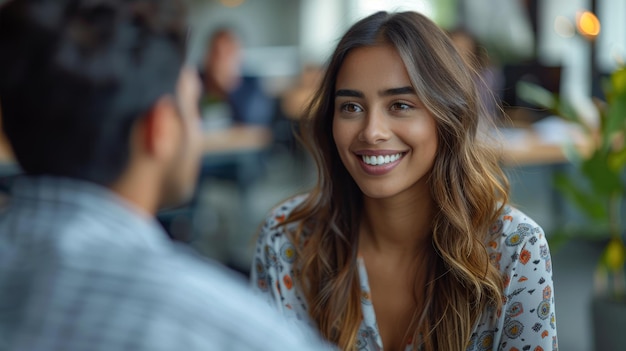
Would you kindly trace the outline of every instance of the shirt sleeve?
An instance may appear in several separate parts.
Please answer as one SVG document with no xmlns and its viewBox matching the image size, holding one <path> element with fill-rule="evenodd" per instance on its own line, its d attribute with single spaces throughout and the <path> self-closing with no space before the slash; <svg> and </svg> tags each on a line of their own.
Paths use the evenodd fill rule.
<svg viewBox="0 0 626 351">
<path fill-rule="evenodd" d="M 250 277 L 250 281 L 253 291 L 272 306 L 276 307 L 280 312 L 282 309 L 282 302 L 283 297 L 279 288 L 280 262 L 277 255 L 275 241 L 281 241 L 283 234 L 274 226 L 277 224 L 272 213 L 266 220 L 259 232 L 253 259 Z"/>
<path fill-rule="evenodd" d="M 514 351 L 529 350 L 538 351 L 557 350 L 558 348 L 551 260 L 548 244 L 543 231 L 538 225 L 520 224 L 517 231 L 510 235 L 507 239 L 507 244 L 512 244 L 519 239 L 523 242 L 520 250 L 514 253 L 512 267 L 505 276 L 505 302 L 503 306 L 504 322 L 499 350 Z"/>
</svg>

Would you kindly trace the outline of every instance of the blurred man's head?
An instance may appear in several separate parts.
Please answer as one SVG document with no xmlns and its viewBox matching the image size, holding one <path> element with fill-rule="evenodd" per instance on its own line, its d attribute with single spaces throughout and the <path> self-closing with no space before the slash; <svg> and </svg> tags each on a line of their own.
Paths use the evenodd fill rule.
<svg viewBox="0 0 626 351">
<path fill-rule="evenodd" d="M 183 193 L 189 193 L 194 183 L 199 155 L 196 136 L 198 84 L 195 74 L 183 68 L 187 27 L 185 9 L 181 0 L 11 0 L 0 8 L 0 97 L 3 113 L 3 128 L 11 144 L 18 162 L 26 173 L 37 175 L 51 175 L 83 179 L 114 188 L 127 178 L 146 173 L 146 184 L 157 186 L 155 200 L 162 204 L 178 200 Z"/>
<path fill-rule="evenodd" d="M 235 32 L 229 29 L 224 28 L 215 31 L 208 40 L 206 53 L 204 61 L 204 68 L 208 77 L 212 79 L 216 87 L 208 87 L 216 89 L 220 92 L 227 93 L 233 90 L 239 85 L 241 77 L 241 72 L 242 50 L 240 41 Z"/>
</svg>

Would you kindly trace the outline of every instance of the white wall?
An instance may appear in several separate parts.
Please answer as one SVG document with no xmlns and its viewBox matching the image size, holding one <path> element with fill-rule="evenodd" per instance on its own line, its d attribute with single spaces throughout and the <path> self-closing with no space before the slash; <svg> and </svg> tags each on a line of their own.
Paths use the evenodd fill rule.
<svg viewBox="0 0 626 351">
<path fill-rule="evenodd" d="M 346 28 L 343 2 L 336 0 L 301 0 L 301 8 L 299 14 L 301 20 L 300 25 L 300 50 L 304 63 L 321 64 L 325 62 L 329 56 Z"/>
<path fill-rule="evenodd" d="M 597 41 L 597 51 L 598 65 L 601 72 L 610 72 L 616 68 L 618 62 L 626 63 L 626 1 L 620 0 L 598 0 L 598 13 L 601 24 L 601 31 Z"/>
<path fill-rule="evenodd" d="M 354 22 L 362 18 L 379 11 L 397 12 L 400 11 L 414 11 L 419 12 L 432 19 L 434 18 L 436 9 L 433 4 L 434 0 L 388 0 L 384 1 L 376 0 L 348 0 L 348 15 L 350 22 Z"/>
</svg>

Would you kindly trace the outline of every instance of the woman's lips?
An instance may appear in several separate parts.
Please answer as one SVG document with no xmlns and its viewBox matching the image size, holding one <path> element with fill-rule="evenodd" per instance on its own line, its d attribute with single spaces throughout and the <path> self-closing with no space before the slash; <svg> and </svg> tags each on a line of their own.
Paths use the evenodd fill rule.
<svg viewBox="0 0 626 351">
<path fill-rule="evenodd" d="M 370 175 L 383 175 L 388 173 L 400 163 L 406 154 L 406 152 L 396 151 L 365 151 L 361 152 L 355 153 L 363 170 Z"/>
</svg>

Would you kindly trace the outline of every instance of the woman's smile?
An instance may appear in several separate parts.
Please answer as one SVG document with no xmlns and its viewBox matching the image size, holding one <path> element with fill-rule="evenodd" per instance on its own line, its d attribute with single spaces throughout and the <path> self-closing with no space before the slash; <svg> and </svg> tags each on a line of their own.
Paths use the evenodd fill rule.
<svg viewBox="0 0 626 351">
<path fill-rule="evenodd" d="M 364 150 L 362 151 L 355 152 L 355 156 L 359 159 L 362 168 L 365 173 L 376 176 L 384 175 L 392 171 L 397 165 L 401 163 L 403 159 L 408 152 L 404 151 L 380 150 Z"/>
</svg>

